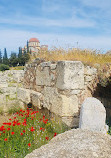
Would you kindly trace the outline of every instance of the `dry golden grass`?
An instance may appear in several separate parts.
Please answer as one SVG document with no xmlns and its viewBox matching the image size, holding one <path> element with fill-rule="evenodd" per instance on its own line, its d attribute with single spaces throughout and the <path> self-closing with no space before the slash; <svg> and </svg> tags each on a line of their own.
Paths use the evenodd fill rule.
<svg viewBox="0 0 111 158">
<path fill-rule="evenodd" d="M 41 51 L 36 55 L 30 56 L 30 62 L 31 62 L 36 58 L 42 58 L 46 61 L 56 61 L 67 60 L 78 61 L 82 61 L 84 65 L 89 65 L 89 66 L 97 68 L 98 72 L 99 82 L 101 85 L 105 87 L 109 83 L 111 76 L 111 55 L 105 54 L 103 54 L 98 51 L 91 50 L 87 50 L 75 49 L 77 48 L 65 50 L 61 48 L 57 49 L 58 48 L 55 48 L 49 51 Z"/>
<path fill-rule="evenodd" d="M 10 70 L 23 70 L 24 68 L 24 66 L 18 66 L 14 67 L 10 67 Z"/>
<path fill-rule="evenodd" d="M 31 55 L 30 57 L 31 61 L 35 59 L 36 58 L 42 58 L 46 60 L 44 61 L 55 61 L 68 60 L 77 61 L 81 61 L 85 64 L 92 66 L 96 66 L 94 65 L 99 64 L 101 66 L 105 64 L 111 64 L 111 55 L 101 54 L 100 53 L 100 52 L 95 51 L 91 50 L 87 50 L 75 49 L 77 48 L 65 50 L 61 48 L 57 49 L 58 48 L 55 48 L 49 51 L 41 51 L 37 54 L 39 55 L 33 55 L 33 56 Z"/>
</svg>

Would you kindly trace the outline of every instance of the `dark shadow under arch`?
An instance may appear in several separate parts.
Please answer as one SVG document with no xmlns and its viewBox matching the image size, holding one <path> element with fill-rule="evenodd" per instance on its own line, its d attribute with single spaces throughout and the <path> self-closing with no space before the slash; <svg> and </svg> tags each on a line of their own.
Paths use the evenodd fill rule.
<svg viewBox="0 0 111 158">
<path fill-rule="evenodd" d="M 103 104 L 106 110 L 106 118 L 109 123 L 110 121 L 110 126 L 111 124 L 111 82 L 108 82 L 106 86 L 104 87 L 100 85 L 102 84 L 97 84 L 97 86 L 93 94 L 93 98 L 94 97 L 100 100 Z"/>
</svg>

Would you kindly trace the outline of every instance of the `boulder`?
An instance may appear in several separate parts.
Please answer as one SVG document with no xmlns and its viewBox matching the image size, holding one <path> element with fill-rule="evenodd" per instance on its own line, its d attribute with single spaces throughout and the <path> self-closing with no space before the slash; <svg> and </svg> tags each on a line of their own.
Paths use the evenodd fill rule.
<svg viewBox="0 0 111 158">
<path fill-rule="evenodd" d="M 103 132 L 103 133 L 107 133 L 108 127 L 109 126 L 105 125 L 106 119 L 106 111 L 103 105 L 98 99 L 91 97 L 90 97 L 86 99 L 85 100 L 82 105 L 81 108 L 80 115 L 79 128 L 83 129 L 87 129 L 89 130 Z"/>
<path fill-rule="evenodd" d="M 110 136 L 99 133 L 86 130 L 76 129 L 72 129 L 72 130 L 64 132 L 65 133 L 60 134 L 52 139 L 48 144 L 42 146 L 38 149 L 35 150 L 31 153 L 25 156 L 25 158 L 111 158 L 111 143 Z"/>
</svg>

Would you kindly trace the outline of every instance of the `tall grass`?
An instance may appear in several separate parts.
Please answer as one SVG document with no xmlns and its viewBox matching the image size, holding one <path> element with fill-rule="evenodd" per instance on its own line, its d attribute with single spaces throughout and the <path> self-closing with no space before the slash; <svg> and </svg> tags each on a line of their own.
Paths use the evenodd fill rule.
<svg viewBox="0 0 111 158">
<path fill-rule="evenodd" d="M 53 48 L 52 50 L 48 51 L 40 51 L 39 53 L 32 56 L 31 54 L 31 57 L 30 55 L 31 61 L 35 59 L 36 58 L 42 58 L 46 60 L 47 61 L 55 61 L 66 60 L 81 61 L 85 64 L 92 66 L 93 66 L 98 63 L 98 64 L 103 65 L 107 63 L 111 63 L 111 55 L 101 54 L 99 51 L 95 50 L 85 50 L 87 49 L 82 50 L 78 48 L 79 49 L 74 48 L 72 49 L 68 49 L 66 50 L 62 48 Z"/>
</svg>

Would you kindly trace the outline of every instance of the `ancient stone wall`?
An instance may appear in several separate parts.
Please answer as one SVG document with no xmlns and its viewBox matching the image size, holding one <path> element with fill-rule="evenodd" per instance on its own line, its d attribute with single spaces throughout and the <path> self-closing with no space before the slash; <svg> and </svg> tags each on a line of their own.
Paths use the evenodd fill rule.
<svg viewBox="0 0 111 158">
<path fill-rule="evenodd" d="M 17 106 L 19 105 L 19 101 L 17 99 L 17 88 L 24 86 L 22 85 L 24 76 L 24 71 L 22 70 L 8 70 L 3 72 L 0 71 L 0 110 L 2 110 L 6 112 L 7 110 L 13 106 Z M 22 103 L 20 103 L 20 106 L 22 106 Z"/>
<path fill-rule="evenodd" d="M 31 102 L 34 106 L 38 106 L 40 108 L 47 108 L 49 111 L 54 113 L 61 117 L 64 122 L 69 126 L 73 127 L 77 127 L 79 121 L 78 117 L 79 115 L 80 107 L 85 98 L 91 96 L 94 88 L 95 87 L 97 82 L 96 83 L 97 72 L 95 68 L 92 68 L 88 66 L 84 66 L 82 62 L 78 61 L 68 61 L 48 62 L 44 62 L 38 59 L 36 59 L 33 63 L 26 65 L 24 75 L 24 87 L 18 89 L 18 97 L 22 102 L 27 103 Z"/>
</svg>

